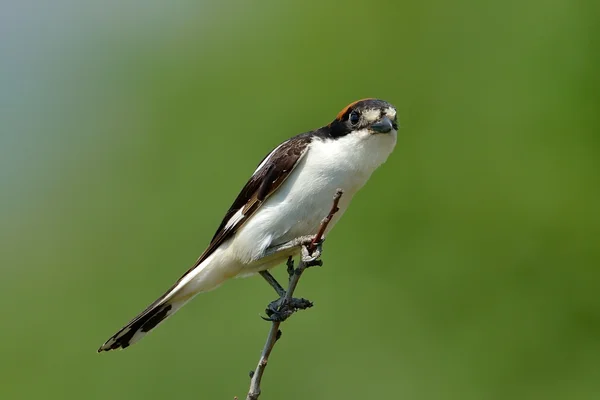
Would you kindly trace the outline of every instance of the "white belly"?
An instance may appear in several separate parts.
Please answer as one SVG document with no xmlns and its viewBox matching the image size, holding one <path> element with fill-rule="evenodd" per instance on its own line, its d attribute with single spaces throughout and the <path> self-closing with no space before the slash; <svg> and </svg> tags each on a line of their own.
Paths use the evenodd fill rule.
<svg viewBox="0 0 600 400">
<path fill-rule="evenodd" d="M 269 268 L 283 260 L 270 260 L 266 263 L 260 260 L 266 249 L 273 245 L 281 244 L 302 236 L 315 234 L 321 221 L 328 213 L 332 205 L 333 196 L 337 188 L 343 189 L 344 193 L 339 204 L 340 209 L 328 227 L 328 232 L 344 213 L 354 195 L 366 182 L 374 170 L 385 161 L 395 145 L 396 133 L 381 135 L 373 135 L 365 132 L 365 135 L 351 135 L 335 140 L 314 140 L 309 146 L 307 153 L 287 179 L 277 191 L 267 199 L 261 207 L 235 235 L 229 248 L 241 264 L 245 265 L 243 273 Z M 281 255 L 284 260 L 288 255 Z"/>
</svg>

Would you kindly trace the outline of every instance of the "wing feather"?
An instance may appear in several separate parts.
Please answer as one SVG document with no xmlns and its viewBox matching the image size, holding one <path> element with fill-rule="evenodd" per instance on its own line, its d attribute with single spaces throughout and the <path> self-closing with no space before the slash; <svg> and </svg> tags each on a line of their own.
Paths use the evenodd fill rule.
<svg viewBox="0 0 600 400">
<path fill-rule="evenodd" d="M 261 161 L 258 168 L 243 188 L 229 209 L 212 239 L 208 247 L 198 259 L 190 271 L 203 261 L 221 244 L 235 234 L 240 227 L 257 211 L 267 198 L 273 194 L 285 181 L 306 153 L 311 139 L 309 135 L 299 135 L 281 144 Z"/>
</svg>

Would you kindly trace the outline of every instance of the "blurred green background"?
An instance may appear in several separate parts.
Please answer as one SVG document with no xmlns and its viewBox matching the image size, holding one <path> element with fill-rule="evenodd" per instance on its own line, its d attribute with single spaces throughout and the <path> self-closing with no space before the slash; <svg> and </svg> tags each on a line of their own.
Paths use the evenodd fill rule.
<svg viewBox="0 0 600 400">
<path fill-rule="evenodd" d="M 380 97 L 397 105 L 402 126 L 396 151 L 365 187 L 326 242 L 323 269 L 311 270 L 302 280 L 297 294 L 315 301 L 315 307 L 287 321 L 264 378 L 262 399 L 600 399 L 600 91 L 600 5 L 591 1 L 403 1 L 207 2 L 29 0 L 0 3 L 0 298 L 3 303 L 0 336 L 0 399 L 232 399 L 245 394 L 269 326 L 258 318 L 274 294 L 259 277 L 233 281 L 195 300 L 146 339 L 126 351 L 96 355 L 99 345 L 175 281 L 204 249 L 230 203 L 263 156 L 285 138 L 328 123 L 348 102 L 365 97 Z"/>
</svg>

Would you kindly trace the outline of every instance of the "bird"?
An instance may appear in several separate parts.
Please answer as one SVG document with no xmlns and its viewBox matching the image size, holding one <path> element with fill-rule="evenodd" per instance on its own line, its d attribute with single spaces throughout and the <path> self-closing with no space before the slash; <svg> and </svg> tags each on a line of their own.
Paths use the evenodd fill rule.
<svg viewBox="0 0 600 400">
<path fill-rule="evenodd" d="M 139 340 L 198 294 L 214 289 L 230 278 L 247 276 L 265 272 L 300 252 L 300 246 L 284 246 L 299 238 L 315 235 L 323 218 L 328 214 L 333 194 L 339 187 L 345 192 L 338 204 L 339 210 L 327 226 L 325 236 L 346 211 L 352 198 L 363 186 L 378 167 L 385 162 L 394 149 L 397 139 L 398 121 L 396 108 L 385 100 L 369 98 L 353 102 L 342 109 L 330 123 L 320 128 L 294 136 L 280 144 L 261 161 L 227 212 L 207 248 L 188 271 L 168 290 L 99 347 L 98 352 L 127 348 Z"/>
</svg>

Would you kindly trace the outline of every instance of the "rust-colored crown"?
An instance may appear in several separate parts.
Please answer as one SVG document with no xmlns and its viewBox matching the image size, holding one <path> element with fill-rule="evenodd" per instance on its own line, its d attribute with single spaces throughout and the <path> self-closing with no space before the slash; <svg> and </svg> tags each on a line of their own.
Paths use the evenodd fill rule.
<svg viewBox="0 0 600 400">
<path fill-rule="evenodd" d="M 363 102 L 361 101 L 376 100 L 373 98 L 365 98 L 353 102 L 348 105 L 337 114 L 336 119 L 338 120 L 342 120 L 349 109 L 358 103 Z"/>
</svg>

